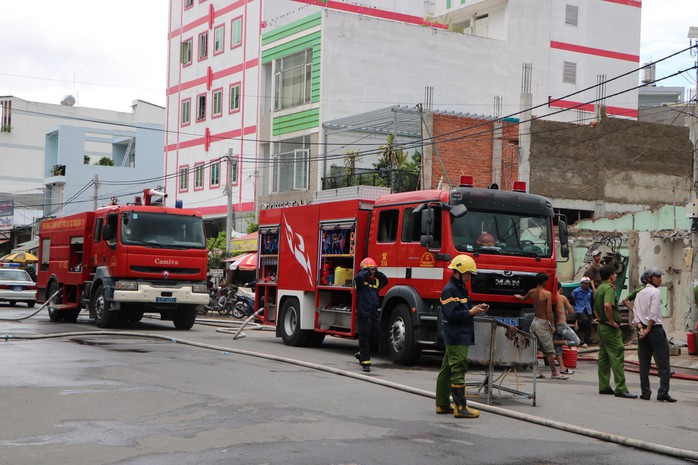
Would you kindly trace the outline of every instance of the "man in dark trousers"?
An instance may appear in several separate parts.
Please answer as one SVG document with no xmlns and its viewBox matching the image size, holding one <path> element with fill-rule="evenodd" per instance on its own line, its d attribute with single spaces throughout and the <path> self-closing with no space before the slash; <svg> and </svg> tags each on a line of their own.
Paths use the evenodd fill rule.
<svg viewBox="0 0 698 465">
<path fill-rule="evenodd" d="M 467 406 L 465 391 L 465 374 L 467 370 L 468 347 L 475 344 L 474 337 L 474 316 L 484 313 L 489 308 L 487 304 L 480 304 L 476 306 L 471 306 L 466 286 L 471 274 L 476 274 L 477 270 L 475 262 L 472 257 L 465 255 L 457 255 L 447 267 L 453 271 L 452 276 L 442 291 L 440 298 L 445 351 L 442 364 L 437 378 L 436 389 L 436 414 L 448 414 L 453 413 L 456 418 L 479 418 L 479 411 Z M 455 405 L 455 409 L 451 406 L 449 398 L 449 389 Z"/>
<path fill-rule="evenodd" d="M 359 339 L 359 351 L 355 356 L 358 360 L 364 372 L 370 372 L 371 360 L 371 353 L 376 353 L 379 347 L 380 331 L 380 321 L 378 312 L 379 306 L 379 292 L 388 282 L 387 277 L 377 269 L 377 263 L 371 258 L 365 258 L 360 265 L 361 269 L 357 274 L 354 281 L 357 297 L 357 332 Z"/>
<path fill-rule="evenodd" d="M 661 294 L 659 287 L 662 281 L 662 271 L 655 267 L 650 267 L 645 270 L 644 276 L 647 282 L 646 287 L 637 294 L 634 301 L 634 317 L 633 322 L 639 329 L 638 352 L 640 367 L 641 398 L 649 401 L 651 394 L 649 375 L 652 357 L 654 357 L 660 379 L 660 386 L 657 392 L 657 401 L 676 402 L 669 394 L 669 388 L 671 373 L 669 349 L 669 344 L 662 326 L 661 303 Z"/>
</svg>

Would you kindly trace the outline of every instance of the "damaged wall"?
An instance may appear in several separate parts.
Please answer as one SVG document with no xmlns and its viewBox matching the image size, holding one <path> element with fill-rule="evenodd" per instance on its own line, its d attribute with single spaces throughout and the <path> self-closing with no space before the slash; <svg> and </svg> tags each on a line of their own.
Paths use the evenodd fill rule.
<svg viewBox="0 0 698 465">
<path fill-rule="evenodd" d="M 545 196 L 551 199 L 555 207 L 594 211 L 598 213 L 637 211 L 666 204 L 684 204 L 693 197 L 692 181 L 693 163 L 693 152 L 687 128 L 604 117 L 598 124 L 582 126 L 573 124 L 539 120 L 533 120 L 531 128 L 531 169 L 530 192 Z"/>
</svg>

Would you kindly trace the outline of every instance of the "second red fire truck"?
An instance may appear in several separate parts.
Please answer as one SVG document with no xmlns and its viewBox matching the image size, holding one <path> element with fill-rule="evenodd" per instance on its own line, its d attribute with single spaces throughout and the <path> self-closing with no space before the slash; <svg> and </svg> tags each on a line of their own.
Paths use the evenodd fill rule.
<svg viewBox="0 0 698 465">
<path fill-rule="evenodd" d="M 288 346 L 318 346 L 326 335 L 356 337 L 356 298 L 352 283 L 361 260 L 372 257 L 390 282 L 381 292 L 382 345 L 397 364 L 414 364 L 423 349 L 443 349 L 437 323 L 440 293 L 451 274 L 446 268 L 452 258 L 459 254 L 468 254 L 476 260 L 479 273 L 469 282 L 471 300 L 490 304 L 489 315 L 526 330 L 532 319 L 532 308 L 515 300 L 514 294 L 524 294 L 535 286 L 534 276 L 541 271 L 550 274 L 549 290 L 555 294 L 556 247 L 553 206 L 546 198 L 525 192 L 525 184 L 516 182 L 514 191 L 474 188 L 470 177 L 463 177 L 460 186 L 447 191 L 429 190 L 385 195 L 375 199 L 343 200 L 259 211 L 259 259 L 255 309 L 263 308 L 262 321 L 276 325 L 276 332 Z M 560 255 L 567 257 L 567 231 L 565 221 L 559 220 Z"/>
<path fill-rule="evenodd" d="M 198 308 L 210 300 L 206 284 L 207 262 L 206 236 L 202 217 L 196 211 L 153 205 L 150 198 L 165 195 L 147 188 L 142 202 L 140 196 L 133 205 L 111 205 L 97 210 L 46 220 L 41 223 L 37 285 L 40 302 L 52 297 L 58 290 L 62 291 L 49 304 L 49 316 L 52 321 L 75 321 L 83 308 L 87 308 L 99 327 L 110 327 L 119 322 L 139 321 L 145 313 L 158 313 L 163 320 L 172 320 L 177 329 L 190 329 L 194 324 Z M 208 236 L 218 235 L 213 226 Z"/>
</svg>

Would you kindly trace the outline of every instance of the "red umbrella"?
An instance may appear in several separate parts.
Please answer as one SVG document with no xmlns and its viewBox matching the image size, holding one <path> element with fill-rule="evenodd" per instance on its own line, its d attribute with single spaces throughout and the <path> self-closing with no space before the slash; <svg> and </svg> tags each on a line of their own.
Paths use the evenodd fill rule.
<svg viewBox="0 0 698 465">
<path fill-rule="evenodd" d="M 243 271 L 247 271 L 256 270 L 258 261 L 257 258 L 257 252 L 247 253 L 236 256 L 226 260 L 227 261 L 232 261 L 230 268 L 232 270 L 239 269 Z"/>
</svg>

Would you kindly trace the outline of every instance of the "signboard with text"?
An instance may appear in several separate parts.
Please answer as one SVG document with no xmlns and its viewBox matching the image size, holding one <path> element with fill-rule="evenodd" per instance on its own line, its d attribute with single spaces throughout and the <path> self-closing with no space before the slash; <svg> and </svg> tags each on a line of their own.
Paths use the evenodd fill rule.
<svg viewBox="0 0 698 465">
<path fill-rule="evenodd" d="M 14 210 L 14 200 L 8 200 L 6 201 L 0 201 L 0 230 L 10 230 L 13 228 Z"/>
</svg>

